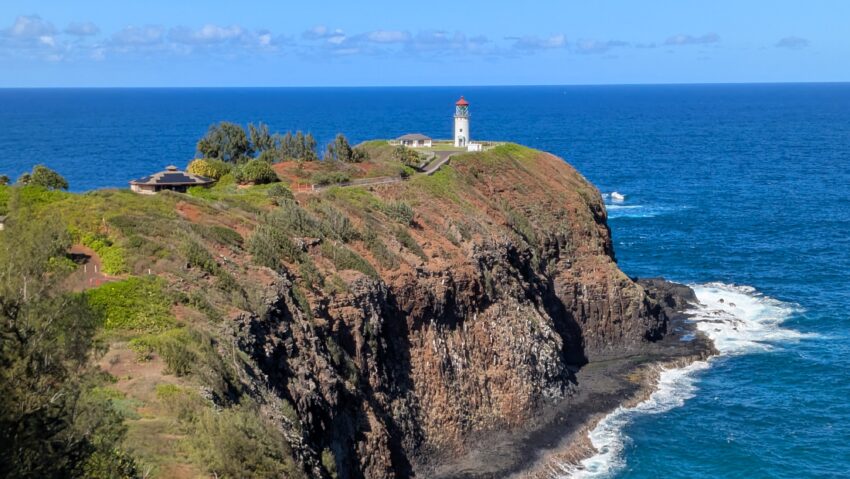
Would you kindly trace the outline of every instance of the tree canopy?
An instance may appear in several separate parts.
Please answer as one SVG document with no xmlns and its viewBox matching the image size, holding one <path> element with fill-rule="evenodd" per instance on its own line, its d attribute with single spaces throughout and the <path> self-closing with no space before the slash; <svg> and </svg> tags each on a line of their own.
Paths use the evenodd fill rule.
<svg viewBox="0 0 850 479">
<path fill-rule="evenodd" d="M 40 186 L 52 190 L 67 190 L 69 186 L 68 182 L 59 174 L 43 165 L 36 165 L 33 169 L 31 173 L 25 173 L 20 176 L 16 183 L 25 186 Z"/>
<path fill-rule="evenodd" d="M 368 154 L 363 150 L 359 148 L 352 148 L 347 139 L 343 134 L 339 133 L 335 138 L 335 140 L 327 145 L 324 159 L 328 161 L 339 161 L 349 163 L 359 163 L 368 160 Z"/>
<path fill-rule="evenodd" d="M 84 295 L 59 293 L 58 283 L 64 277 L 53 259 L 63 257 L 70 242 L 66 229 L 57 221 L 35 221 L 28 218 L 25 211 L 15 210 L 12 215 L 14 220 L 0 238 L 0 477 L 136 477 L 135 462 L 119 449 L 125 431 L 121 418 L 108 400 L 93 393 L 100 380 L 90 360 L 96 345 L 95 332 L 101 318 L 88 306 Z"/>
<path fill-rule="evenodd" d="M 239 125 L 228 122 L 223 122 L 211 126 L 206 134 L 197 144 L 197 151 L 205 158 L 219 159 L 226 162 L 236 163 L 241 162 L 253 156 L 254 149 L 244 129 Z"/>
</svg>

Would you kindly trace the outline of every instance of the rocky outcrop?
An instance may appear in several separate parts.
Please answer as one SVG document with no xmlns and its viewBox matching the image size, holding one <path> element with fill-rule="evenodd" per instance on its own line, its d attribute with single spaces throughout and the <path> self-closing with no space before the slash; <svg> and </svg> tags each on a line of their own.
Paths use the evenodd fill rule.
<svg viewBox="0 0 850 479">
<path fill-rule="evenodd" d="M 412 234 L 423 245 L 426 261 L 397 249 L 404 260 L 399 268 L 380 270 L 377 278 L 353 272 L 336 272 L 346 278 L 346 290 L 329 292 L 300 288 L 293 274 L 273 273 L 265 291 L 265 312 L 237 314 L 231 323 L 234 343 L 252 366 L 244 373 L 254 395 L 274 413 L 310 475 L 327 474 L 319 465 L 323 450 L 332 452 L 340 478 L 378 478 L 409 477 L 439 458 L 462 454 L 470 449 L 469 438 L 489 430 L 522 428 L 541 410 L 575 393 L 575 372 L 584 364 L 637 354 L 667 332 L 669 308 L 680 306 L 678 292 L 651 282 L 652 294 L 617 269 L 600 193 L 570 167 L 553 156 L 522 149 L 466 156 L 453 164 L 454 198 L 430 196 L 420 204 Z M 413 181 L 374 194 L 388 198 L 409 198 L 421 192 Z"/>
</svg>

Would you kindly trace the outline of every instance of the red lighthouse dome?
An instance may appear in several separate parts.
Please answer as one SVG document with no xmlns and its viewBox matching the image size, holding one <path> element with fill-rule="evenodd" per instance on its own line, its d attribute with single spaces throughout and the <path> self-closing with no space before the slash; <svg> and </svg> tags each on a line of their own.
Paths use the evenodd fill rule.
<svg viewBox="0 0 850 479">
<path fill-rule="evenodd" d="M 462 95 L 459 100 L 456 102 L 456 106 L 468 106 L 469 104 L 464 98 Z"/>
</svg>

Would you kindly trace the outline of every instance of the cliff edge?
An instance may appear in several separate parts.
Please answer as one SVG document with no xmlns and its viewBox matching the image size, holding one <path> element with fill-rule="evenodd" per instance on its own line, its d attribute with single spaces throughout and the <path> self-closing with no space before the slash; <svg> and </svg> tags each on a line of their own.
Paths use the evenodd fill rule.
<svg viewBox="0 0 850 479">
<path fill-rule="evenodd" d="M 61 195 L 35 206 L 41 214 L 62 216 L 77 236 L 96 235 L 121 254 L 124 267 L 91 293 L 141 278 L 151 282 L 170 304 L 162 324 L 155 328 L 114 326 L 107 335 L 110 347 L 101 367 L 117 378 L 114 387 L 144 415 L 127 418 L 129 447 L 159 476 L 228 475 L 227 470 L 204 455 L 152 450 L 145 442 L 183 443 L 210 431 L 197 425 L 246 409 L 260 419 L 265 443 L 245 442 L 257 461 L 279 461 L 278 473 L 293 477 L 385 478 L 451 476 L 498 477 L 530 466 L 538 450 L 563 445 L 567 433 L 557 420 L 585 408 L 584 420 L 605 411 L 577 400 L 592 390 L 583 385 L 614 370 L 624 385 L 639 363 L 705 353 L 709 346 L 688 349 L 669 342 L 685 292 L 672 292 L 663 282 L 640 285 L 617 268 L 603 201 L 597 189 L 559 157 L 509 143 L 484 152 L 458 154 L 432 176 L 414 175 L 407 181 L 368 188 L 342 187 L 295 195 L 268 187 L 238 188 L 224 181 L 211 189 L 141 198 L 125 191 L 101 191 L 80 195 Z M 390 157 L 391 147 L 381 141 L 363 145 L 375 161 Z M 481 453 L 489 436 L 521 454 Z M 604 407 L 614 407 L 640 388 L 613 391 Z M 175 351 L 189 351 L 184 369 L 175 366 Z M 508 458 L 488 469 L 478 469 L 498 455 Z M 162 394 L 164 383 L 181 394 Z M 225 447 L 211 440 L 206 448 Z"/>
</svg>

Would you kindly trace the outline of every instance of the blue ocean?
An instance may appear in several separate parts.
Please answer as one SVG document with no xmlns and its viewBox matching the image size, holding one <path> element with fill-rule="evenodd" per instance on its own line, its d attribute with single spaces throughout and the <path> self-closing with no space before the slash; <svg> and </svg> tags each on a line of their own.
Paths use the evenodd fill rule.
<svg viewBox="0 0 850 479">
<path fill-rule="evenodd" d="M 214 121 L 265 122 L 274 130 L 310 130 L 323 143 L 341 131 L 354 141 L 420 132 L 436 138 L 450 137 L 454 101 L 462 94 L 470 101 L 472 139 L 513 141 L 555 153 L 574 165 L 605 194 L 618 262 L 629 276 L 660 276 L 693 285 L 702 304 L 694 312 L 698 327 L 714 338 L 721 355 L 707 362 L 661 372 L 658 392 L 637 407 L 615 411 L 590 434 L 600 453 L 578 465 L 565 466 L 563 477 L 674 478 L 850 478 L 850 84 L 791 84 L 777 85 L 609 86 L 308 89 L 0 90 L 0 173 L 15 177 L 40 162 L 62 173 L 75 191 L 127 186 L 127 181 L 174 164 L 182 167 L 194 156 L 195 142 Z"/>
</svg>

